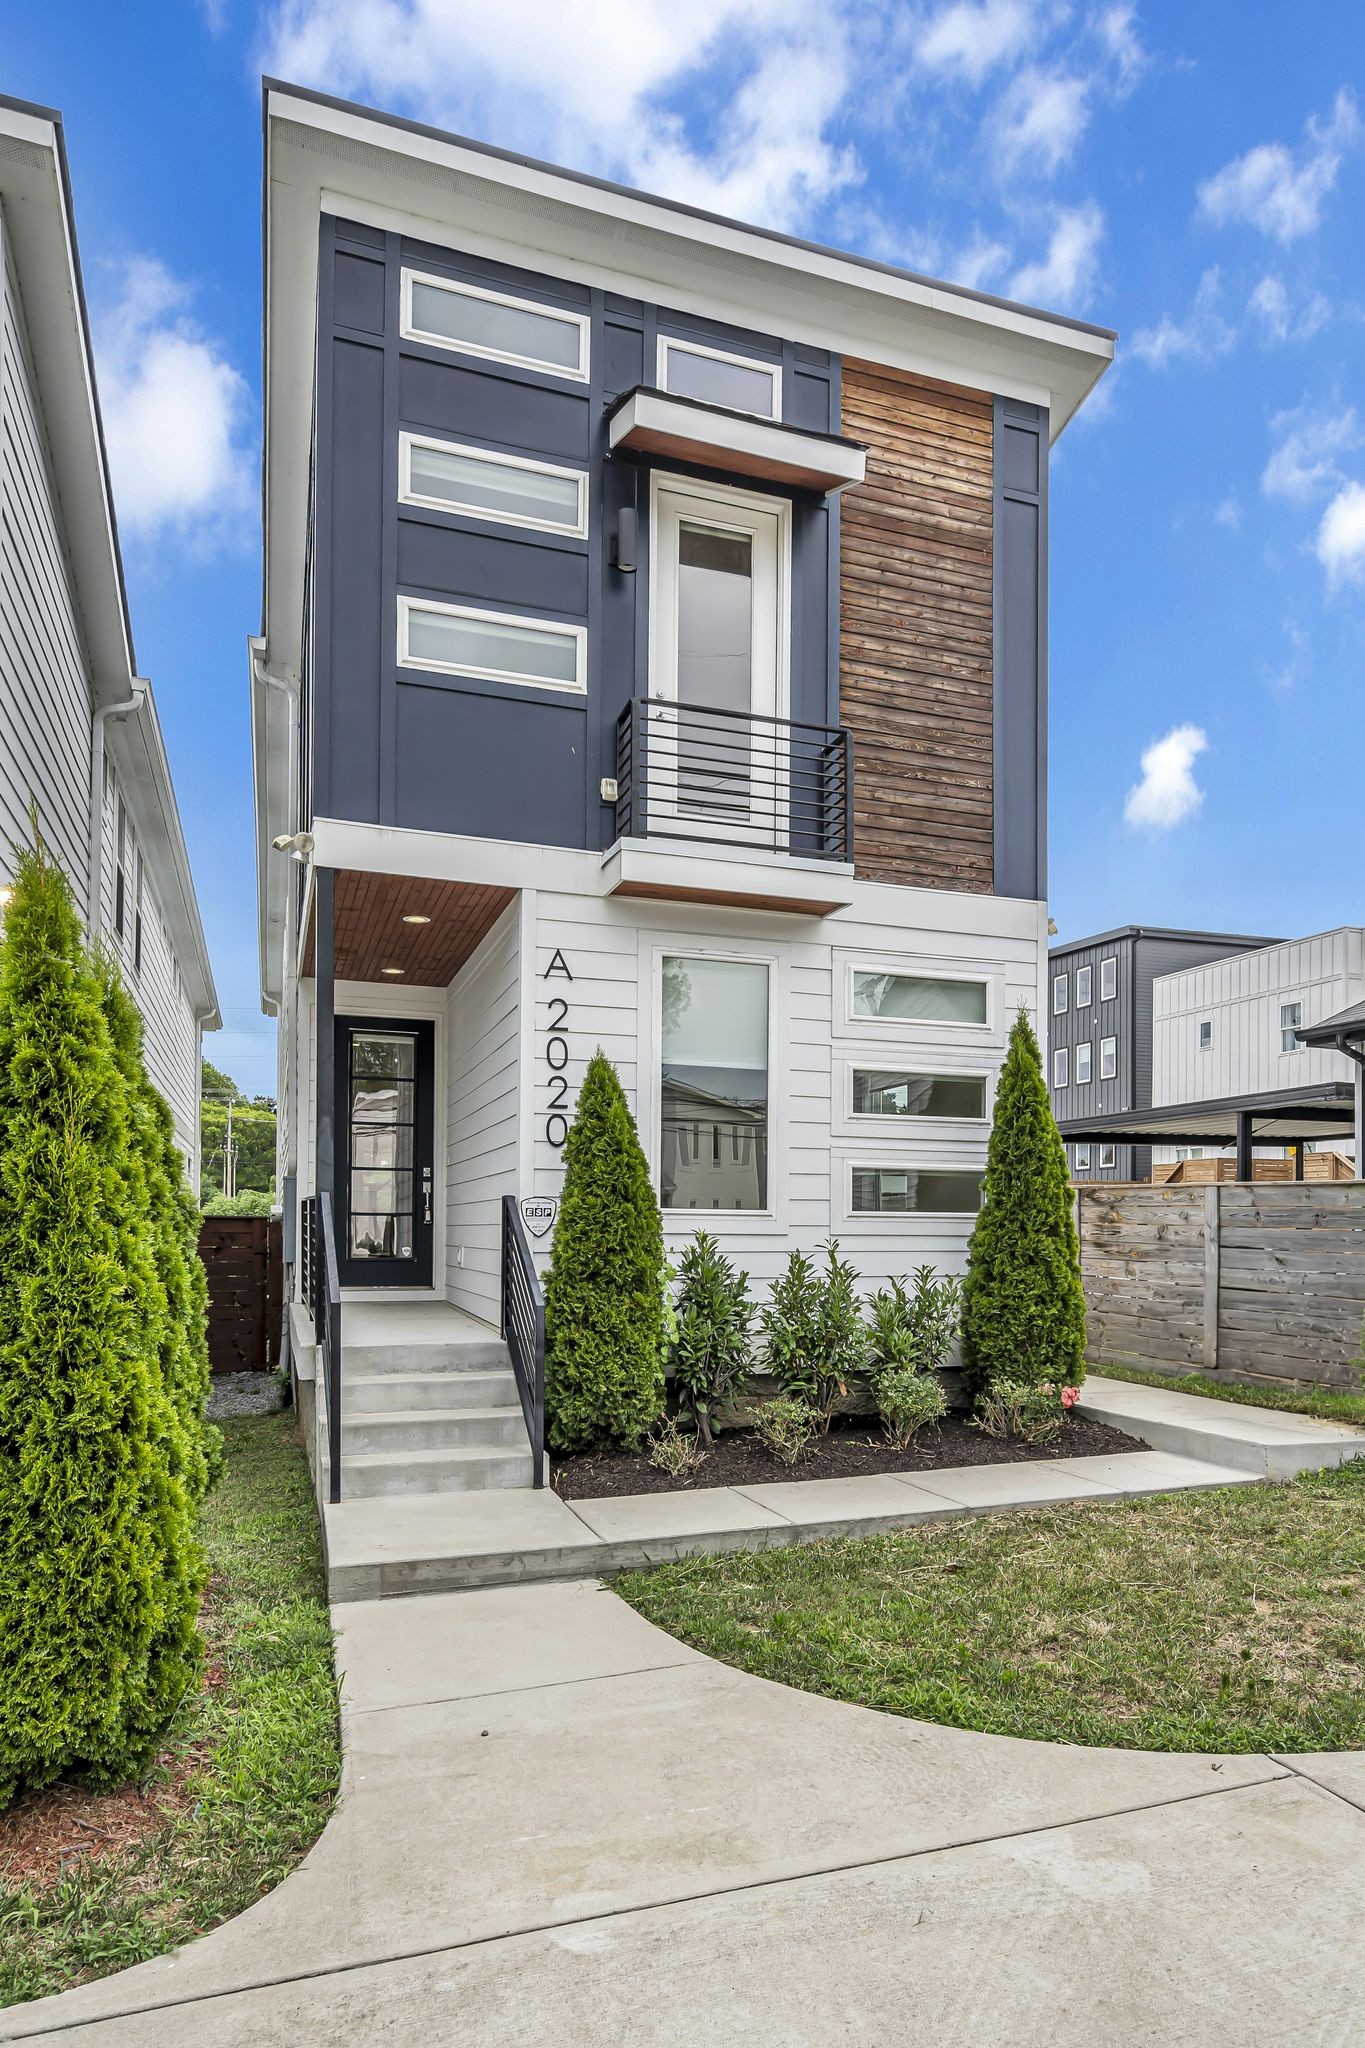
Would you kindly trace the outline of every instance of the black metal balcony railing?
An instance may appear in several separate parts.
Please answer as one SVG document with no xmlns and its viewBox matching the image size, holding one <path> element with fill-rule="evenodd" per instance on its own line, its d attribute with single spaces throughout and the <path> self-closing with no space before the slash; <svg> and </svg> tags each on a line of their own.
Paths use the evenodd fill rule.
<svg viewBox="0 0 1365 2048">
<path fill-rule="evenodd" d="M 712 844 L 761 849 L 835 861 L 853 860 L 853 751 L 850 731 L 726 709 L 639 698 L 630 701 L 617 722 L 617 836 L 691 838 Z"/>
</svg>

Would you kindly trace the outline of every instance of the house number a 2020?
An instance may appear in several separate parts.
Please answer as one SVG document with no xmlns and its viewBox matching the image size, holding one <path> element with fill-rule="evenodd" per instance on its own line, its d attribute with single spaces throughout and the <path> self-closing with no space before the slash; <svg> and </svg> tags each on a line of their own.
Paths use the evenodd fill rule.
<svg viewBox="0 0 1365 2048">
<path fill-rule="evenodd" d="M 545 1135 L 547 1142 L 558 1149 L 564 1146 L 568 1132 L 568 1084 L 566 1072 L 569 1056 L 567 1029 L 570 1007 L 566 997 L 556 996 L 549 1000 L 548 1034 L 545 1043 L 545 1057 L 549 1072 L 548 1113 L 546 1118 Z M 573 977 L 561 951 L 556 948 L 543 978 L 561 977 L 571 982 Z"/>
</svg>

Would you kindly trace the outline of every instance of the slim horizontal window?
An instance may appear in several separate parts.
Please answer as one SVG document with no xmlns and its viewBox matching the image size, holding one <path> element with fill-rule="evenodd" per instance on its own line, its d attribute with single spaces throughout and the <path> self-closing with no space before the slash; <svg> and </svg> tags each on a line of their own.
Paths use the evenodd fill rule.
<svg viewBox="0 0 1365 2048">
<path fill-rule="evenodd" d="M 579 380 L 587 379 L 590 325 L 588 315 L 559 310 L 469 284 L 409 270 L 403 270 L 402 333 L 410 338 Z"/>
<path fill-rule="evenodd" d="M 1086 1172 L 1090 1170 L 1091 1160 L 1091 1147 L 1087 1144 L 1076 1144 L 1073 1149 L 1073 1155 L 1074 1169 L 1078 1172 Z"/>
<path fill-rule="evenodd" d="M 1100 1040 L 1100 1080 L 1115 1079 L 1117 1068 L 1117 1041 L 1115 1037 L 1107 1037 Z"/>
<path fill-rule="evenodd" d="M 874 1018 L 897 1022 L 943 1023 L 980 1026 L 987 1022 L 987 984 L 983 981 L 952 980 L 906 974 L 856 970 L 853 977 L 853 1013 L 856 1018 Z"/>
<path fill-rule="evenodd" d="M 1117 993 L 1117 958 L 1112 956 L 1101 960 L 1100 967 L 1100 1001 L 1114 1000 Z"/>
<path fill-rule="evenodd" d="M 1210 1050 L 1213 1042 L 1213 1030 L 1211 1018 L 1199 1021 L 1198 1032 L 1198 1045 L 1201 1052 Z"/>
<path fill-rule="evenodd" d="M 658 345 L 658 380 L 661 388 L 672 394 L 771 419 L 781 418 L 780 367 L 661 335 Z"/>
<path fill-rule="evenodd" d="M 578 537 L 586 536 L 587 473 L 406 433 L 400 435 L 400 497 L 405 502 L 499 522 Z"/>
<path fill-rule="evenodd" d="M 1068 1048 L 1058 1046 L 1053 1053 L 1053 1066 L 1052 1081 L 1054 1088 L 1061 1089 L 1067 1087 L 1069 1082 L 1069 1067 Z"/>
<path fill-rule="evenodd" d="M 1078 1009 L 1088 1007 L 1092 1000 L 1092 968 L 1087 965 L 1078 968 L 1076 974 L 1076 1005 Z"/>
<path fill-rule="evenodd" d="M 855 1166 L 852 1170 L 852 1213 L 917 1213 L 974 1214 L 980 1207 L 982 1175 L 978 1172 L 935 1169 L 892 1169 Z"/>
<path fill-rule="evenodd" d="M 1295 1053 L 1304 1049 L 1297 1036 L 1298 1029 L 1302 1023 L 1302 1004 L 1297 1001 L 1280 1006 L 1281 1046 L 1282 1052 Z"/>
<path fill-rule="evenodd" d="M 852 1115 L 874 1117 L 926 1117 L 982 1120 L 985 1115 L 986 1082 L 984 1076 L 965 1076 L 862 1069 L 854 1069 Z"/>
<path fill-rule="evenodd" d="M 1075 1080 L 1078 1085 L 1088 1084 L 1091 1079 L 1091 1045 L 1089 1041 L 1082 1041 L 1075 1046 Z"/>
<path fill-rule="evenodd" d="M 762 962 L 673 956 L 662 959 L 661 973 L 660 1200 L 664 1210 L 712 1209 L 753 1212 L 768 1208 L 769 968 Z"/>
<path fill-rule="evenodd" d="M 1068 999 L 1069 979 L 1066 972 L 1053 977 L 1052 990 L 1052 1006 L 1054 1014 L 1065 1014 L 1068 1008 Z"/>
<path fill-rule="evenodd" d="M 586 628 L 412 599 L 400 596 L 398 659 L 401 665 L 581 693 L 585 690 Z"/>
</svg>

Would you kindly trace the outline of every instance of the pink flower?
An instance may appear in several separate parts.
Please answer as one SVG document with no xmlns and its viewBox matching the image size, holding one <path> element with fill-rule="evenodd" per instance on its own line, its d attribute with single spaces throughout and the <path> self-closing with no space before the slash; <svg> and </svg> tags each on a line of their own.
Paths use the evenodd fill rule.
<svg viewBox="0 0 1365 2048">
<path fill-rule="evenodd" d="M 1067 1386 L 1062 1389 L 1061 1399 L 1064 1410 L 1068 1410 L 1078 1402 L 1080 1398 L 1079 1388 L 1072 1386 Z"/>
</svg>

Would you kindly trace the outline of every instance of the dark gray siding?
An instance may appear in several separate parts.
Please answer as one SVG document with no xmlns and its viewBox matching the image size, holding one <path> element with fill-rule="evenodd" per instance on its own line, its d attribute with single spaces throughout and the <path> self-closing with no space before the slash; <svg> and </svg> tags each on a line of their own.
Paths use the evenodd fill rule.
<svg viewBox="0 0 1365 2048">
<path fill-rule="evenodd" d="M 1043 408 L 999 397 L 995 403 L 995 443 L 993 595 L 995 893 L 1041 900 L 1047 896 L 1046 804 L 1048 412 Z"/>
</svg>

